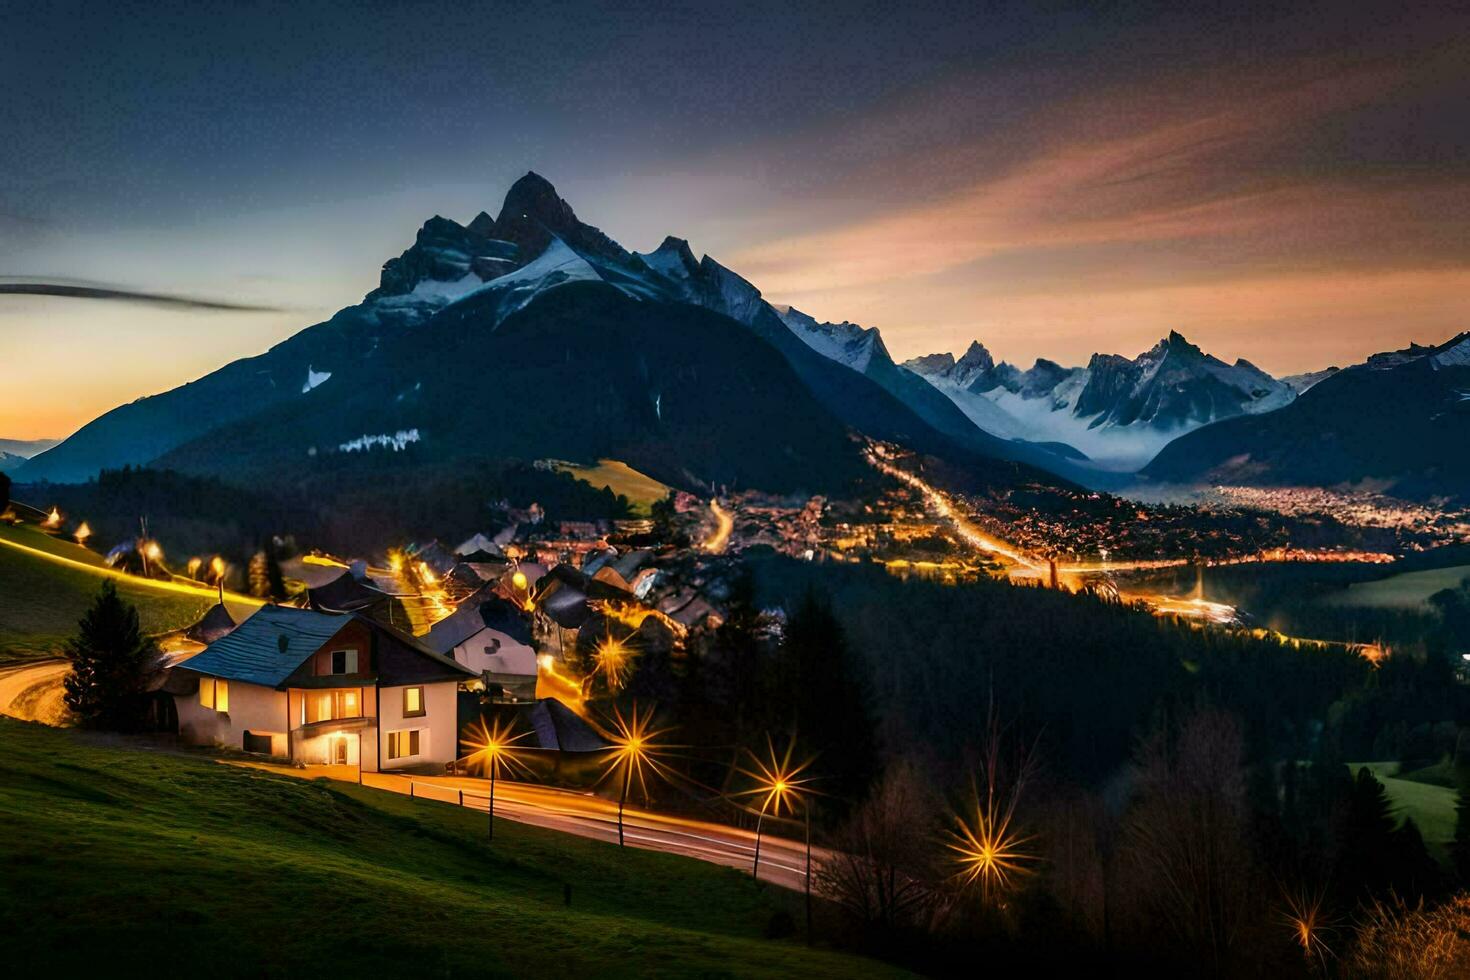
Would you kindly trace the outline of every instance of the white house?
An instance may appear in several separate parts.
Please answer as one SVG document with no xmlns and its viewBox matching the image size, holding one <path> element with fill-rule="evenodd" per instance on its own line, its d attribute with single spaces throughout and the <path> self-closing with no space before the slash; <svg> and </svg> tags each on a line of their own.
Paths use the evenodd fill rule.
<svg viewBox="0 0 1470 980">
<path fill-rule="evenodd" d="M 538 669 L 537 657 L 527 616 L 512 603 L 488 587 L 462 601 L 455 612 L 435 625 L 422 639 L 426 646 L 483 677 L 487 683 L 500 686 L 517 699 L 534 699 Z"/>
<path fill-rule="evenodd" d="M 356 613 L 336 614 L 267 605 L 199 654 L 173 668 L 166 688 L 175 696 L 181 738 L 193 744 L 222 745 L 310 764 L 361 765 L 363 770 L 440 769 L 458 756 L 457 688 L 475 674 L 405 634 Z"/>
</svg>

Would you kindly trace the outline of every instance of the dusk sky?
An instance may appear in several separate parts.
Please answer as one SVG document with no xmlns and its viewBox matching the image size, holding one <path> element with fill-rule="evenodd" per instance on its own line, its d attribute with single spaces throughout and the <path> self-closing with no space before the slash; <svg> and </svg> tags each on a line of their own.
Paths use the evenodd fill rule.
<svg viewBox="0 0 1470 980">
<path fill-rule="evenodd" d="M 1470 14 L 1401 4 L 1247 4 L 1202 12 L 1131 4 L 771 4 L 33 4 L 9 11 L 0 45 L 0 280 L 70 279 L 270 310 L 207 310 L 90 299 L 0 295 L 0 438 L 60 437 L 116 404 L 172 387 L 269 346 L 363 296 L 427 217 L 495 212 L 509 183 L 531 168 L 550 179 L 581 216 L 631 249 L 648 250 L 673 233 L 754 281 L 772 301 L 879 328 L 896 359 L 983 342 L 1000 358 L 1083 363 L 1094 350 L 1135 355 L 1173 328 L 1227 361 L 1241 356 L 1278 375 L 1351 362 L 1377 350 L 1442 341 L 1470 324 Z"/>
</svg>

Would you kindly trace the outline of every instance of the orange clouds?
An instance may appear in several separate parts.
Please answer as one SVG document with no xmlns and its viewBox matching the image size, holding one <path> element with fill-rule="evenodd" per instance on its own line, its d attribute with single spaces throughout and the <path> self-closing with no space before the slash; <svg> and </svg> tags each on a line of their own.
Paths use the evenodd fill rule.
<svg viewBox="0 0 1470 980">
<path fill-rule="evenodd" d="M 1308 74 L 1298 65 L 1294 77 L 1175 92 L 1154 84 L 1136 104 L 1117 91 L 1049 108 L 1031 122 L 1026 155 L 937 198 L 896 204 L 844 225 L 755 244 L 733 256 L 733 266 L 773 297 L 823 316 L 881 326 L 896 355 L 962 347 L 974 336 L 1023 361 L 1037 355 L 1077 361 L 1095 350 L 1137 352 L 1172 327 L 1279 371 L 1305 369 L 1418 340 L 1433 341 L 1464 327 L 1470 197 L 1464 182 L 1429 174 L 1355 171 L 1356 161 L 1321 161 L 1307 133 L 1332 128 L 1402 83 L 1401 74 L 1379 67 Z"/>
</svg>

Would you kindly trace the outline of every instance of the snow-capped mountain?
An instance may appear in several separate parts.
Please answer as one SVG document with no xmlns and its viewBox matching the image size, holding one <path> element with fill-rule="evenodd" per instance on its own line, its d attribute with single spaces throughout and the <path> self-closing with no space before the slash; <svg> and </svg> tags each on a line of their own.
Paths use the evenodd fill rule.
<svg viewBox="0 0 1470 980">
<path fill-rule="evenodd" d="M 1204 352 L 1175 331 L 1151 349 L 1132 359 L 1120 355 L 1094 354 L 1086 367 L 1067 368 L 1042 358 L 1026 371 L 998 362 L 976 341 L 958 361 L 948 354 L 930 355 L 905 362 L 905 367 L 924 378 L 954 401 L 977 426 L 1005 438 L 1064 443 L 1078 450 L 1100 469 L 1123 471 L 1140 468 L 1172 440 L 1203 425 L 1239 415 L 1271 412 L 1291 403 L 1296 391 L 1242 359 L 1230 365 Z"/>
<path fill-rule="evenodd" d="M 1462 449 L 1470 443 L 1470 333 L 1464 333 L 1437 347 L 1416 346 L 1374 355 L 1362 363 L 1335 372 L 1311 385 L 1285 409 L 1267 414 L 1234 418 L 1190 433 L 1170 444 L 1143 471 L 1144 476 L 1158 481 L 1184 483 L 1241 483 L 1262 486 L 1329 486 L 1370 482 L 1375 487 L 1410 499 L 1446 496 L 1470 500 L 1470 454 Z"/>
<path fill-rule="evenodd" d="M 307 328 L 263 354 L 234 362 L 188 385 L 114 409 L 19 469 L 18 481 L 79 481 L 124 463 L 157 465 L 232 479 L 304 477 L 338 460 L 407 457 L 437 465 L 459 459 L 620 457 L 669 482 L 690 486 L 721 482 L 782 489 L 835 485 L 867 472 L 848 433 L 854 430 L 951 459 L 986 480 L 1048 480 L 1023 462 L 1067 463 L 1045 449 L 997 439 L 974 427 L 954 405 L 918 377 L 895 366 L 877 338 L 860 370 L 818 353 L 764 301 L 758 288 L 707 256 L 696 261 L 686 242 L 671 237 L 652 253 L 635 255 L 578 218 L 544 178 L 529 173 L 512 186 L 497 217 L 483 212 L 466 225 L 436 215 L 420 229 L 412 246 L 384 264 L 378 288 L 323 323 Z"/>
</svg>

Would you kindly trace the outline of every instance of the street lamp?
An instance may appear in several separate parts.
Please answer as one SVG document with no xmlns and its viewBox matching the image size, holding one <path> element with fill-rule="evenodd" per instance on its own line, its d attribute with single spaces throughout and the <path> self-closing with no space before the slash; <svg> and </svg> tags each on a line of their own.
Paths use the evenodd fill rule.
<svg viewBox="0 0 1470 980">
<path fill-rule="evenodd" d="M 467 761 L 479 763 L 487 774 L 490 784 L 488 811 L 487 838 L 493 840 L 495 788 L 497 777 L 502 767 L 509 771 L 525 770 L 525 766 L 515 758 L 513 744 L 527 733 L 511 736 L 511 726 L 497 721 L 487 728 L 482 718 L 470 727 L 465 740 L 474 750 Z"/>
<path fill-rule="evenodd" d="M 656 775 L 662 772 L 656 756 L 664 748 L 654 741 L 665 731 L 650 731 L 649 724 L 652 718 L 652 710 L 641 716 L 635 703 L 628 718 L 615 711 L 612 754 L 606 767 L 609 773 L 621 766 L 623 777 L 618 810 L 618 834 L 620 847 L 624 845 L 624 811 L 632 779 L 636 773 L 646 798 L 647 792 L 644 769 Z"/>
<path fill-rule="evenodd" d="M 760 796 L 761 804 L 757 822 L 753 871 L 753 877 L 758 878 L 761 838 L 764 815 L 769 811 L 779 819 L 783 810 L 794 811 L 796 805 L 803 802 L 807 792 L 803 787 L 810 782 L 810 778 L 801 778 L 801 774 L 810 766 L 810 759 L 797 764 L 792 761 L 795 745 L 795 739 L 788 740 L 784 754 L 779 756 L 771 739 L 767 735 L 767 751 L 765 759 L 750 753 L 755 768 L 740 770 L 755 781 L 755 787 L 741 795 Z"/>
</svg>

